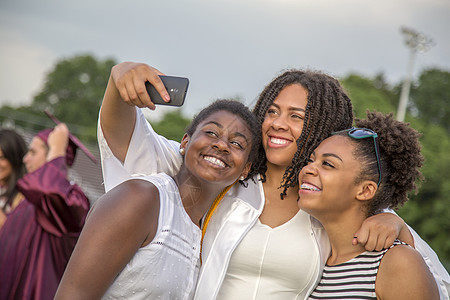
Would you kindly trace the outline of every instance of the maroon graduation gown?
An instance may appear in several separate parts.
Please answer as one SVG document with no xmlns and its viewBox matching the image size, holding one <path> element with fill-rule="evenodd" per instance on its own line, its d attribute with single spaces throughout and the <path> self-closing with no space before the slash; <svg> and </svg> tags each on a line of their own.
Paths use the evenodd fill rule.
<svg viewBox="0 0 450 300">
<path fill-rule="evenodd" d="M 0 299 L 4 300 L 15 299 L 52 300 L 56 290 L 77 240 L 90 206 L 89 201 L 79 186 L 70 183 L 67 179 L 67 168 L 64 157 L 58 157 L 35 171 L 24 176 L 17 184 L 18 188 L 25 198 L 9 215 L 4 225 L 0 231 Z"/>
</svg>

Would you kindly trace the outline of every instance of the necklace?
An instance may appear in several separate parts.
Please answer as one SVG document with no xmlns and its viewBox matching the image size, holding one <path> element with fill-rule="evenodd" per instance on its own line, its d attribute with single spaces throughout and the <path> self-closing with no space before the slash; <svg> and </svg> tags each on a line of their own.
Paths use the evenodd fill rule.
<svg viewBox="0 0 450 300">
<path fill-rule="evenodd" d="M 204 220 L 202 230 L 202 234 L 200 248 L 200 263 L 202 263 L 202 247 L 204 236 L 206 232 L 207 227 L 212 216 L 219 204 L 225 195 L 229 190 L 238 180 L 235 181 L 235 182 L 224 189 L 215 199 L 213 203 L 209 209 Z"/>
</svg>

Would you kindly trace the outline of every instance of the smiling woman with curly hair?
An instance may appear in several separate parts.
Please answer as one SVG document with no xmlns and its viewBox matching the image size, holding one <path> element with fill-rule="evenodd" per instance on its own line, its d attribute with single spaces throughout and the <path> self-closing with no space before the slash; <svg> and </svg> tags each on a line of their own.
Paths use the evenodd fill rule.
<svg viewBox="0 0 450 300">
<path fill-rule="evenodd" d="M 419 169 L 424 162 L 418 138 L 420 134 L 405 123 L 394 120 L 392 114 L 386 115 L 376 112 L 368 114 L 366 120 L 356 119 L 356 127 L 334 133 L 320 144 L 313 152 L 308 163 L 299 174 L 299 207 L 319 220 L 326 230 L 330 239 L 332 250 L 319 283 L 309 299 L 422 299 L 439 299 L 439 293 L 431 272 L 418 252 L 413 248 L 398 240 L 391 246 L 379 251 L 367 251 L 360 245 L 352 244 L 353 234 L 361 225 L 366 218 L 388 208 L 397 208 L 408 200 L 407 194 L 416 189 L 416 181 L 423 178 Z"/>
</svg>

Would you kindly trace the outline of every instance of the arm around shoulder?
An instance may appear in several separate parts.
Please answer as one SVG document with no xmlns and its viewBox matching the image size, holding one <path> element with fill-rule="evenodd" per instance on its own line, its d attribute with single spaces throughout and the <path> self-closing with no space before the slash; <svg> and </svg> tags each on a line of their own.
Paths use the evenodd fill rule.
<svg viewBox="0 0 450 300">
<path fill-rule="evenodd" d="M 126 265 L 143 244 L 152 240 L 157 229 L 159 210 L 159 194 L 157 188 L 149 182 L 143 180 L 135 179 L 124 182 L 101 197 L 94 205 L 88 217 L 77 244 L 73 252 L 54 299 L 100 299 L 112 283 L 117 275 Z"/>
<path fill-rule="evenodd" d="M 399 245 L 389 249 L 382 259 L 376 281 L 375 289 L 378 298 L 384 300 L 396 299 L 397 300 L 405 299 L 412 300 L 430 300 L 439 299 L 439 292 L 435 281 L 428 267 L 419 253 L 411 247 L 406 245 Z"/>
</svg>

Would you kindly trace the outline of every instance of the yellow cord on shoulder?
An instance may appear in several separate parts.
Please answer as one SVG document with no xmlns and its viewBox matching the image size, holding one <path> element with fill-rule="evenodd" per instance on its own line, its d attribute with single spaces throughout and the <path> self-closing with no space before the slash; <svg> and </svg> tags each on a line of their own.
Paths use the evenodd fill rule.
<svg viewBox="0 0 450 300">
<path fill-rule="evenodd" d="M 237 179 L 234 183 L 228 186 L 218 195 L 209 209 L 204 220 L 203 226 L 202 229 L 202 234 L 200 248 L 200 263 L 202 263 L 202 247 L 204 236 L 206 232 L 207 227 L 212 216 L 219 204 L 225 195 L 229 190 L 238 180 Z"/>
</svg>

